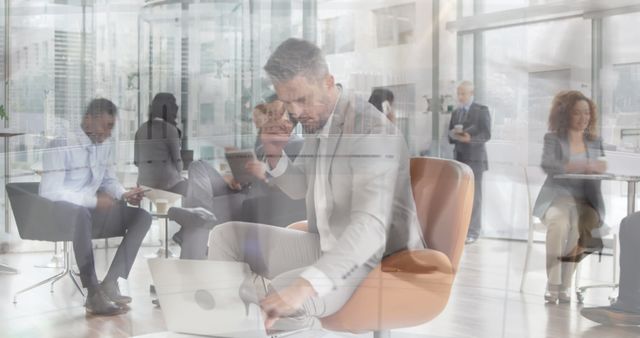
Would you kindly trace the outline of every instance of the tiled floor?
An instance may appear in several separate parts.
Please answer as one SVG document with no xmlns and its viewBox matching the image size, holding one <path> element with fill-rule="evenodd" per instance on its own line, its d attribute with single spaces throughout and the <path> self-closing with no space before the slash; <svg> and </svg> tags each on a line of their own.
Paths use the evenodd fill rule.
<svg viewBox="0 0 640 338">
<path fill-rule="evenodd" d="M 535 245 L 532 270 L 528 275 L 524 293 L 519 292 L 520 279 L 525 249 L 525 243 L 497 240 L 483 239 L 467 247 L 448 306 L 443 313 L 431 322 L 418 327 L 394 330 L 391 337 L 415 338 L 420 337 L 467 337 L 471 338 L 526 337 L 640 337 L 640 327 L 603 327 L 579 316 L 580 305 L 575 302 L 561 305 L 545 305 L 543 297 L 545 279 L 544 268 L 544 247 L 540 244 Z M 143 248 L 135 265 L 129 280 L 123 284 L 123 291 L 134 297 L 130 313 L 112 318 L 86 317 L 83 306 L 83 299 L 68 279 L 56 284 L 54 293 L 50 293 L 47 285 L 22 295 L 15 306 L 12 302 L 12 292 L 55 273 L 54 269 L 33 268 L 34 264 L 47 262 L 49 254 L 0 255 L 0 260 L 19 268 L 22 273 L 15 275 L 0 274 L 0 337 L 126 337 L 151 333 L 166 330 L 161 310 L 153 307 L 148 290 L 151 280 L 144 256 L 154 252 L 157 248 Z M 581 283 L 608 282 L 611 277 L 612 257 L 603 257 L 601 264 L 595 257 L 583 261 Z M 585 301 L 587 306 L 607 304 L 610 290 L 593 290 L 588 292 Z M 104 271 L 107 264 L 106 257 L 113 255 L 113 248 L 106 255 L 102 248 L 96 251 L 98 271 Z"/>
</svg>

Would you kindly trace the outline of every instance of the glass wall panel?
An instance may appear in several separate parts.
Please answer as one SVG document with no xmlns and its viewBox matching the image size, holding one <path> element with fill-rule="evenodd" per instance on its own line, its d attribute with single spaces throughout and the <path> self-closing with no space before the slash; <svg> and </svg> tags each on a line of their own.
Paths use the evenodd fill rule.
<svg viewBox="0 0 640 338">
<path fill-rule="evenodd" d="M 423 1 L 340 1 L 319 1 L 318 6 L 319 29 L 318 40 L 328 54 L 327 58 L 332 73 L 344 87 L 364 97 L 368 98 L 374 88 L 383 87 L 394 91 L 397 125 L 405 136 L 412 154 L 428 153 L 431 147 L 432 131 L 431 133 L 432 116 L 428 109 L 428 101 L 432 94 L 432 58 L 431 22 L 432 3 Z M 455 79 L 455 64 L 448 63 L 442 67 L 442 71 L 451 82 Z M 448 2 L 442 5 L 455 19 L 454 2 Z M 454 72 L 443 72 L 448 67 Z M 455 40 L 449 40 L 453 43 L 455 49 Z"/>
<path fill-rule="evenodd" d="M 476 39 L 463 38 L 463 54 L 467 49 L 471 51 L 480 44 L 475 54 L 472 70 L 467 69 L 470 65 L 469 61 L 461 63 L 464 68 L 460 73 L 467 76 L 472 73 L 475 77 L 476 91 L 475 100 L 488 106 L 493 120 L 492 139 L 487 145 L 489 160 L 489 170 L 485 176 L 485 196 L 494 196 L 483 205 L 485 230 L 489 236 L 526 238 L 527 222 L 527 202 L 523 184 L 523 171 L 525 167 L 539 168 L 543 137 L 547 130 L 548 113 L 553 96 L 561 90 L 575 89 L 591 96 L 591 28 L 590 21 L 579 18 L 492 30 L 481 33 Z M 514 200 L 518 201 L 515 207 L 506 209 L 499 206 Z M 451 151 L 450 147 L 443 149 L 443 153 Z"/>
<path fill-rule="evenodd" d="M 640 95 L 638 91 L 640 87 L 640 50 L 636 47 L 640 42 L 640 37 L 634 27 L 634 23 L 640 20 L 640 12 L 608 17 L 603 19 L 603 57 L 602 82 L 603 100 L 602 104 L 603 118 L 603 136 L 607 142 L 617 147 L 619 151 L 640 153 Z"/>
</svg>

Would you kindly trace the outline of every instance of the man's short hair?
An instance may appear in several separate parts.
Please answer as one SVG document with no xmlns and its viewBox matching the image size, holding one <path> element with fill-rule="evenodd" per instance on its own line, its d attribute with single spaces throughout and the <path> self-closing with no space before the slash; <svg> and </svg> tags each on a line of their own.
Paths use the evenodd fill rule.
<svg viewBox="0 0 640 338">
<path fill-rule="evenodd" d="M 114 103 L 107 99 L 102 98 L 98 98 L 92 100 L 86 108 L 85 115 L 96 116 L 102 114 L 108 114 L 112 116 L 117 116 L 117 108 Z"/>
<path fill-rule="evenodd" d="M 274 83 L 280 83 L 288 81 L 299 75 L 303 76 L 309 80 L 314 80 L 318 81 L 328 74 L 328 66 L 323 52 L 314 44 L 305 40 L 293 38 L 289 38 L 278 46 L 265 64 L 264 69 Z"/>
<path fill-rule="evenodd" d="M 467 80 L 463 80 L 465 81 L 460 82 L 458 86 L 458 88 L 466 88 L 473 92 L 475 90 L 473 82 Z"/>
</svg>

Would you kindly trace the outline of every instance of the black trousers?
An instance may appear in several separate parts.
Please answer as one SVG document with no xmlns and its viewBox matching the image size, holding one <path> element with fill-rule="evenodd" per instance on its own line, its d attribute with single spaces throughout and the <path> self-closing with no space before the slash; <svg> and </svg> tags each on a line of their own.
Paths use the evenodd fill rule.
<svg viewBox="0 0 640 338">
<path fill-rule="evenodd" d="M 81 281 L 84 287 L 97 286 L 98 281 L 95 269 L 92 241 L 93 238 L 106 238 L 123 236 L 123 240 L 118 248 L 104 280 L 116 281 L 118 277 L 127 278 L 142 242 L 151 225 L 152 217 L 143 209 L 129 207 L 123 202 L 117 202 L 110 210 L 101 211 L 70 204 L 63 205 L 69 209 L 65 214 L 66 222 L 71 221 L 75 223 L 73 245 L 75 256 L 80 272 Z"/>
</svg>

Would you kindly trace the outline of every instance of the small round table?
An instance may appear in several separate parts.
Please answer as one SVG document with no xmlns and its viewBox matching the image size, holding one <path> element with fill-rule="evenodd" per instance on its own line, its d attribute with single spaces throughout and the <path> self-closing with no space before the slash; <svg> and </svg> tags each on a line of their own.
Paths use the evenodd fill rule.
<svg viewBox="0 0 640 338">
<path fill-rule="evenodd" d="M 627 216 L 635 212 L 636 188 L 637 182 L 640 182 L 640 176 L 632 175 L 624 175 L 609 173 L 604 174 L 563 174 L 555 175 L 554 178 L 559 179 L 572 179 L 595 180 L 599 180 L 622 181 L 627 182 L 627 189 L 628 193 L 627 200 Z"/>
</svg>

